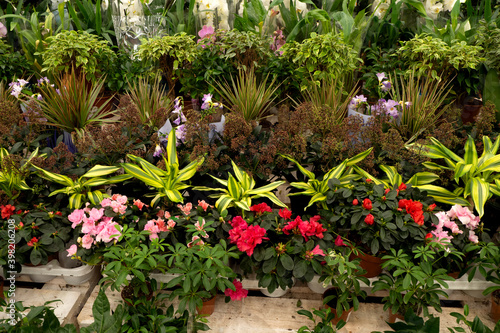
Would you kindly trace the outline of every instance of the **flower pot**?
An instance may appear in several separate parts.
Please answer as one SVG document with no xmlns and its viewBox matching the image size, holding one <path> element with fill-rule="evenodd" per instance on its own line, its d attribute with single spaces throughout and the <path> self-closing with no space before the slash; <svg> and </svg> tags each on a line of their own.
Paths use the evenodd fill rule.
<svg viewBox="0 0 500 333">
<path fill-rule="evenodd" d="M 478 115 L 479 114 L 482 107 L 482 101 L 479 99 L 475 98 L 471 98 L 466 101 L 462 109 L 461 115 L 461 119 L 463 123 L 464 124 L 471 123 L 475 122 L 475 119 Z"/>
<path fill-rule="evenodd" d="M 347 115 L 350 116 L 358 116 L 362 118 L 363 122 L 364 125 L 368 124 L 370 121 L 375 116 L 371 115 L 366 115 L 356 111 L 350 108 L 348 108 L 348 112 Z"/>
<path fill-rule="evenodd" d="M 325 304 L 324 303 L 324 307 L 328 309 L 328 307 L 335 316 L 331 321 L 335 326 L 340 320 L 342 320 L 347 323 L 353 310 L 353 306 L 351 304 L 351 306 L 348 310 L 344 311 L 339 315 L 336 310 L 336 299 L 332 299 L 331 301 Z M 337 288 L 333 287 L 326 290 L 323 294 L 323 300 L 327 297 L 337 293 Z"/>
<path fill-rule="evenodd" d="M 198 315 L 203 316 L 209 316 L 214 312 L 215 308 L 216 295 L 212 297 L 212 298 L 205 301 L 203 301 L 203 304 L 201 308 L 196 308 Z"/>
<path fill-rule="evenodd" d="M 286 295 L 289 291 L 291 289 L 287 288 L 284 290 L 280 288 L 277 288 L 276 290 L 271 293 L 266 289 L 261 289 L 262 294 L 263 294 L 266 296 L 276 298 Z"/>
<path fill-rule="evenodd" d="M 403 322 L 405 321 L 404 317 L 405 316 L 398 312 L 394 313 L 393 313 L 391 309 L 389 309 L 389 315 L 388 322 L 391 323 L 399 322 Z"/>
<path fill-rule="evenodd" d="M 332 285 L 324 286 L 323 283 L 318 282 L 318 281 L 320 277 L 321 276 L 315 275 L 311 281 L 307 282 L 309 289 L 315 293 L 323 294 L 327 289 L 332 287 Z"/>
<path fill-rule="evenodd" d="M 493 322 L 496 322 L 500 321 L 500 290 L 497 290 L 491 294 L 491 302 L 490 317 L 492 318 Z"/>
<path fill-rule="evenodd" d="M 354 253 L 350 255 L 350 260 L 355 260 L 353 259 L 359 258 L 360 260 L 360 265 L 366 272 L 363 276 L 367 278 L 370 278 L 375 277 L 381 274 L 382 270 L 381 266 L 384 261 L 380 258 L 367 254 L 362 255 L 364 254 L 355 255 Z"/>
<path fill-rule="evenodd" d="M 68 252 L 65 250 L 58 253 L 58 257 L 59 265 L 63 268 L 74 268 L 82 266 L 82 262 L 76 259 L 72 259 L 71 257 L 68 257 Z"/>
<path fill-rule="evenodd" d="M 127 305 L 132 306 L 133 306 L 135 302 L 138 298 L 143 297 L 145 296 L 148 301 L 152 299 L 153 295 L 153 290 L 150 281 L 145 282 L 148 288 L 149 294 L 144 293 L 142 290 L 139 291 L 138 296 L 134 296 L 134 285 L 130 284 L 124 287 L 121 291 L 121 296 L 123 300 Z"/>
</svg>

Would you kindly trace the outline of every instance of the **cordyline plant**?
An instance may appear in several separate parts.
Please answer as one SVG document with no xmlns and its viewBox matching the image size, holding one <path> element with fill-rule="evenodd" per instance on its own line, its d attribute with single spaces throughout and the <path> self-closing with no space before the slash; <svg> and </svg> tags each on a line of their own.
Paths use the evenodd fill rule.
<svg viewBox="0 0 500 333">
<path fill-rule="evenodd" d="M 427 129 L 434 128 L 442 114 L 446 111 L 450 104 L 443 105 L 451 91 L 450 80 L 446 83 L 428 78 L 418 77 L 413 69 L 407 76 L 401 76 L 399 80 L 390 78 L 394 88 L 390 90 L 391 99 L 399 102 L 404 105 L 402 108 L 402 112 L 398 122 L 392 122 L 391 125 L 398 130 L 403 137 L 410 139 L 419 135 Z"/>
<path fill-rule="evenodd" d="M 74 69 L 57 79 L 54 87 L 50 85 L 42 85 L 40 88 L 42 99 L 38 101 L 48 125 L 52 125 L 68 132 L 76 131 L 81 137 L 87 126 L 92 125 L 102 125 L 107 123 L 111 123 L 116 121 L 114 110 L 106 110 L 107 105 L 110 103 L 113 97 L 111 97 L 100 106 L 96 106 L 96 102 L 105 82 L 104 78 L 99 79 L 95 83 L 90 85 L 86 79 L 84 74 L 76 74 Z"/>
<path fill-rule="evenodd" d="M 129 154 L 126 156 L 131 160 L 138 164 L 128 163 L 120 163 L 127 174 L 136 178 L 142 181 L 147 185 L 156 189 L 157 191 L 151 202 L 152 206 L 156 205 L 162 197 L 166 197 L 172 202 L 183 202 L 184 200 L 181 191 L 191 186 L 183 183 L 193 177 L 196 172 L 198 167 L 203 163 L 204 158 L 200 157 L 182 169 L 179 169 L 179 161 L 177 155 L 175 129 L 168 134 L 167 153 L 167 157 L 162 155 L 165 165 L 166 170 L 160 169 L 142 158 Z"/>
<path fill-rule="evenodd" d="M 268 85 L 268 75 L 259 82 L 252 67 L 246 71 L 240 70 L 236 82 L 231 76 L 231 86 L 227 82 L 221 83 L 216 81 L 217 87 L 213 87 L 222 97 L 225 100 L 236 107 L 236 111 L 241 113 L 246 121 L 257 120 L 264 119 L 270 107 L 272 102 L 276 99 L 277 95 L 275 93 L 280 84 L 275 84 L 275 78 Z"/>
<path fill-rule="evenodd" d="M 445 161 L 444 165 L 433 162 L 424 162 L 423 165 L 432 170 L 449 170 L 454 172 L 454 179 L 456 183 L 455 190 L 451 192 L 441 186 L 425 185 L 417 186 L 422 190 L 424 190 L 437 201 L 449 204 L 458 204 L 475 208 L 481 218 L 484 213 L 484 206 L 487 200 L 494 194 L 500 196 L 500 181 L 497 174 L 500 170 L 500 154 L 497 154 L 500 144 L 500 137 L 497 138 L 493 144 L 488 136 L 483 136 L 483 141 L 484 149 L 482 154 L 479 158 L 477 152 L 473 137 L 469 136 L 465 144 L 463 158 L 457 155 L 447 148 L 435 138 L 430 138 L 432 145 L 426 145 L 412 144 L 406 147 L 413 150 L 427 157 Z"/>
</svg>

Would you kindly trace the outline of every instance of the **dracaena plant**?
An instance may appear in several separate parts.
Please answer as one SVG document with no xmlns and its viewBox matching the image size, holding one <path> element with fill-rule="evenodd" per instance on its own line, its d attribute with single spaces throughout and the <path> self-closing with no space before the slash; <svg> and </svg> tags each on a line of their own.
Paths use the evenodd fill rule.
<svg viewBox="0 0 500 333">
<path fill-rule="evenodd" d="M 284 203 L 280 201 L 272 191 L 276 189 L 279 186 L 285 183 L 284 181 L 276 181 L 261 187 L 255 188 L 256 182 L 250 175 L 240 168 L 232 161 L 234 176 L 230 173 L 227 181 L 211 175 L 210 176 L 218 182 L 227 188 L 216 188 L 201 186 L 195 187 L 194 190 L 207 191 L 218 191 L 223 193 L 210 195 L 213 198 L 218 198 L 215 205 L 217 209 L 221 212 L 230 207 L 236 206 L 243 211 L 249 211 L 253 199 L 258 198 L 267 198 L 280 207 L 287 207 Z"/>
<path fill-rule="evenodd" d="M 155 188 L 157 192 L 151 202 L 152 206 L 156 205 L 161 198 L 167 198 L 172 202 L 183 202 L 184 200 L 181 191 L 191 186 L 184 182 L 193 177 L 196 172 L 198 167 L 203 163 L 204 158 L 200 157 L 181 169 L 179 167 L 179 161 L 177 155 L 175 130 L 172 130 L 168 136 L 166 157 L 162 155 L 165 165 L 166 170 L 160 169 L 142 158 L 129 154 L 126 156 L 132 161 L 136 163 L 120 163 L 127 174 L 140 180 L 149 186 Z"/>
<path fill-rule="evenodd" d="M 215 90 L 227 101 L 236 108 L 236 112 L 240 112 L 247 121 L 263 119 L 277 96 L 275 93 L 280 84 L 277 85 L 274 78 L 268 85 L 268 75 L 259 82 L 253 68 L 245 70 L 240 70 L 236 82 L 231 76 L 231 86 L 226 82 L 222 83 L 216 82 Z"/>
<path fill-rule="evenodd" d="M 32 166 L 37 170 L 38 170 L 41 177 L 48 180 L 64 186 L 63 188 L 51 192 L 49 196 L 51 196 L 62 193 L 69 196 L 69 209 L 80 208 L 86 197 L 94 204 L 101 202 L 103 198 L 108 197 L 108 194 L 104 193 L 99 189 L 91 189 L 94 187 L 122 182 L 132 177 L 128 175 L 118 175 L 111 177 L 103 178 L 119 170 L 121 168 L 110 166 L 96 165 L 76 180 L 72 180 L 70 177 L 45 170 L 37 166 Z"/>
<path fill-rule="evenodd" d="M 289 194 L 291 195 L 306 195 L 312 197 L 309 202 L 306 208 L 316 203 L 320 203 L 323 209 L 327 209 L 326 202 L 327 199 L 326 194 L 329 189 L 328 184 L 329 180 L 335 178 L 339 179 L 342 183 L 347 184 L 349 181 L 360 178 L 360 176 L 349 172 L 352 166 L 361 161 L 369 155 L 373 148 L 369 148 L 369 149 L 351 158 L 345 160 L 337 166 L 331 169 L 323 176 L 321 180 L 316 178 L 316 175 L 312 172 L 300 165 L 300 163 L 291 157 L 286 155 L 282 155 L 283 157 L 296 164 L 299 170 L 305 177 L 309 178 L 307 182 L 293 182 L 289 185 L 304 191 L 297 193 Z"/>
<path fill-rule="evenodd" d="M 430 138 L 432 144 L 428 145 L 422 145 L 415 143 L 407 147 L 427 157 L 438 160 L 443 161 L 439 164 L 434 162 L 424 162 L 423 165 L 429 169 L 441 171 L 448 170 L 454 173 L 455 189 L 451 192 L 443 187 L 432 185 L 425 185 L 417 186 L 422 190 L 424 190 L 437 201 L 449 204 L 457 204 L 465 206 L 469 206 L 476 209 L 481 218 L 484 213 L 484 206 L 488 198 L 493 195 L 500 195 L 500 181 L 498 178 L 498 171 L 500 171 L 500 154 L 497 154 L 500 143 L 500 136 L 493 144 L 489 137 L 483 135 L 483 141 L 484 149 L 482 155 L 478 157 L 474 140 L 470 135 L 465 144 L 463 157 L 459 156 L 447 148 L 435 138 Z"/>
<path fill-rule="evenodd" d="M 42 158 L 46 154 L 38 155 L 38 148 L 33 151 L 28 158 L 19 168 L 14 164 L 14 160 L 9 158 L 10 154 L 5 148 L 0 148 L 0 164 L 1 168 L 0 173 L 0 189 L 5 192 L 10 199 L 16 199 L 19 195 L 21 190 L 28 190 L 32 189 L 28 185 L 25 180 L 29 173 L 29 168 L 31 165 L 30 161 L 37 156 Z"/>
</svg>

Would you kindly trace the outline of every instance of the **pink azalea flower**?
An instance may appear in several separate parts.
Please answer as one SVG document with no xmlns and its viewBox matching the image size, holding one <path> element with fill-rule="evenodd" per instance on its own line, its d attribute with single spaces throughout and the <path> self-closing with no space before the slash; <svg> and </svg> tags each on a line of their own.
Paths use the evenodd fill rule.
<svg viewBox="0 0 500 333">
<path fill-rule="evenodd" d="M 146 205 L 142 202 L 140 201 L 142 200 L 137 199 L 139 200 L 136 200 L 134 199 L 133 203 L 138 209 L 142 211 L 142 208 Z"/>
<path fill-rule="evenodd" d="M 312 260 L 314 255 L 316 255 L 325 256 L 324 252 L 320 249 L 319 245 L 315 245 L 317 246 L 312 250 L 310 251 L 306 251 L 305 256 L 306 259 L 308 260 Z"/>
<path fill-rule="evenodd" d="M 477 234 L 476 236 L 473 230 L 469 230 L 469 241 L 471 241 L 473 243 L 477 244 L 479 241 Z"/>
<path fill-rule="evenodd" d="M 89 213 L 90 220 L 91 219 L 95 221 L 100 220 L 104 213 L 104 208 L 98 209 L 94 208 L 93 207 Z"/>
<path fill-rule="evenodd" d="M 199 246 L 204 245 L 203 239 L 202 241 L 199 236 L 193 236 L 192 239 L 193 240 L 186 245 L 190 248 L 193 246 L 199 245 L 201 245 Z"/>
<path fill-rule="evenodd" d="M 167 225 L 167 229 L 169 230 L 173 230 L 176 225 L 176 222 L 170 219 L 169 221 L 168 219 Z"/>
<path fill-rule="evenodd" d="M 107 243 L 112 241 L 113 240 L 119 240 L 117 239 L 121 236 L 121 232 L 114 226 L 118 226 L 121 231 L 121 227 L 115 222 L 111 222 L 106 224 L 102 230 L 100 231 L 96 237 L 96 242 L 100 242 L 101 241 Z"/>
<path fill-rule="evenodd" d="M 72 221 L 72 227 L 73 229 L 80 224 L 83 220 L 83 218 L 85 215 L 84 211 L 81 209 L 76 209 L 78 210 L 74 210 L 69 216 L 68 214 L 68 219 L 71 223 Z"/>
<path fill-rule="evenodd" d="M 179 205 L 176 206 L 182 211 L 185 216 L 186 214 L 186 216 L 190 214 L 192 207 L 192 203 L 187 203 L 187 204 L 183 206 L 179 204 Z"/>
<path fill-rule="evenodd" d="M 228 287 L 225 291 L 225 295 L 230 297 L 232 301 L 241 300 L 244 298 L 246 298 L 248 294 L 248 290 L 244 289 L 243 290 L 242 284 L 241 282 L 235 279 L 234 281 L 233 279 L 233 286 L 234 284 L 236 290 L 234 291 L 229 288 Z"/>
<path fill-rule="evenodd" d="M 76 254 L 77 250 L 77 245 L 75 244 L 72 245 L 67 249 L 68 255 L 66 256 L 70 257 L 74 256 Z"/>
<path fill-rule="evenodd" d="M 160 231 L 157 225 L 155 220 L 149 220 L 144 227 L 144 230 L 146 230 L 150 232 L 151 233 L 150 238 L 150 240 L 158 238 L 158 234 Z"/>
<path fill-rule="evenodd" d="M 93 237 L 88 234 L 87 234 L 82 237 L 82 247 L 86 249 L 90 249 L 91 247 L 94 243 L 94 241 Z"/>
<path fill-rule="evenodd" d="M 453 219 L 456 218 L 464 224 L 468 229 L 472 230 L 476 229 L 479 224 L 480 220 L 480 218 L 475 216 L 469 209 L 468 207 L 463 207 L 457 204 L 452 207 L 448 213 L 448 216 Z"/>
<path fill-rule="evenodd" d="M 201 206 L 204 211 L 206 211 L 209 207 L 213 207 L 207 203 L 203 200 L 199 201 L 201 200 L 198 200 L 198 205 L 200 208 Z"/>
<path fill-rule="evenodd" d="M 82 226 L 81 232 L 85 234 L 96 235 L 97 233 L 97 228 L 94 220 L 90 219 L 85 217 Z"/>
<path fill-rule="evenodd" d="M 107 207 L 111 205 L 111 200 L 109 198 L 105 198 L 101 201 L 100 205 L 103 207 Z"/>
</svg>

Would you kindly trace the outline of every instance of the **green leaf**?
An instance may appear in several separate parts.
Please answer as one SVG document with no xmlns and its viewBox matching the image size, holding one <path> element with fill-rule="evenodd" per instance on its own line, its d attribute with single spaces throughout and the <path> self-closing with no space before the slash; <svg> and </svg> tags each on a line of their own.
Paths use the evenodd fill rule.
<svg viewBox="0 0 500 333">
<path fill-rule="evenodd" d="M 470 181 L 470 186 L 472 199 L 474 203 L 475 208 L 481 218 L 484 214 L 484 206 L 488 198 L 490 193 L 489 188 L 489 184 L 478 178 L 472 178 Z"/>
<path fill-rule="evenodd" d="M 294 266 L 294 264 L 293 260 L 287 253 L 280 255 L 280 261 L 285 269 L 289 271 L 293 270 Z"/>
</svg>

